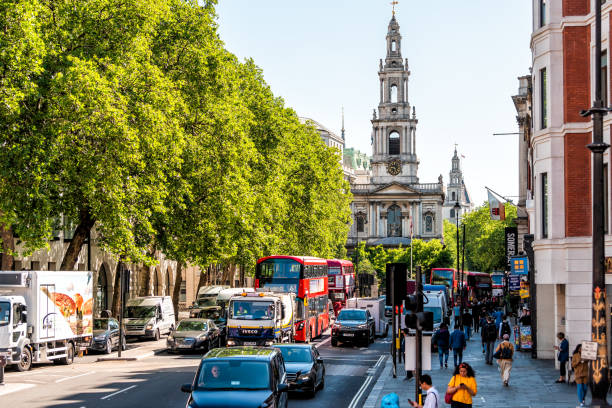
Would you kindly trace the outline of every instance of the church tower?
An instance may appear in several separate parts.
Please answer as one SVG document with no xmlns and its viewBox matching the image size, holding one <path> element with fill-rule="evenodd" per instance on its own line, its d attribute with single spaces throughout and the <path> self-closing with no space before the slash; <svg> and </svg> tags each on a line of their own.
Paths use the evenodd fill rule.
<svg viewBox="0 0 612 408">
<path fill-rule="evenodd" d="M 408 102 L 408 82 L 410 74 L 407 60 L 402 60 L 400 28 L 394 14 L 388 26 L 386 41 L 387 48 L 385 61 L 380 60 L 379 68 L 380 96 L 378 112 L 374 111 L 372 122 L 373 127 L 372 134 L 373 153 L 372 162 L 372 184 L 389 184 L 395 182 L 408 185 L 418 183 L 417 171 L 419 163 L 416 154 L 416 126 L 418 122 L 415 112 Z"/>
<path fill-rule="evenodd" d="M 449 183 L 447 184 L 446 195 L 444 205 L 445 219 L 448 219 L 453 225 L 456 221 L 456 212 L 454 205 L 458 202 L 461 207 L 460 212 L 460 217 L 473 209 L 473 205 L 471 202 L 470 197 L 465 185 L 461 167 L 460 159 L 458 155 L 456 147 L 451 162 L 451 170 L 449 173 Z"/>
</svg>

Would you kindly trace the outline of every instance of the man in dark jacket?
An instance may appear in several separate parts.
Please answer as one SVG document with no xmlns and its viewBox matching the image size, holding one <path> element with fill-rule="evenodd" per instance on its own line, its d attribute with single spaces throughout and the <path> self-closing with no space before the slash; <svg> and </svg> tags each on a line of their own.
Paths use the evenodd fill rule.
<svg viewBox="0 0 612 408">
<path fill-rule="evenodd" d="M 455 325 L 455 329 L 450 336 L 450 346 L 453 350 L 454 364 L 455 368 L 462 363 L 463 351 L 466 347 L 466 342 L 465 335 L 458 325 Z"/>
<path fill-rule="evenodd" d="M 462 317 L 462 321 L 464 329 L 466 340 L 466 341 L 470 340 L 471 335 L 471 331 L 473 319 L 471 314 L 469 313 L 469 309 L 465 307 Z"/>
<path fill-rule="evenodd" d="M 487 364 L 492 365 L 495 342 L 497 338 L 497 329 L 495 324 L 491 316 L 487 316 L 487 321 L 486 325 L 482 328 L 482 332 L 483 340 L 485 343 L 486 352 L 485 357 Z"/>
<path fill-rule="evenodd" d="M 434 335 L 435 344 L 437 345 L 439 354 L 440 368 L 444 367 L 442 366 L 448 367 L 448 363 L 450 342 L 450 334 L 447 327 L 446 323 L 441 323 L 440 327 Z"/>
</svg>

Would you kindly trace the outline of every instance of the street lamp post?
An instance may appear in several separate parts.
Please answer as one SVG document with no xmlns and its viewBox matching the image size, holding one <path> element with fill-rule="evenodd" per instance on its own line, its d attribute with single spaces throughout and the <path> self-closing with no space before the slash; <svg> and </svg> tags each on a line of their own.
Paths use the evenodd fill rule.
<svg viewBox="0 0 612 408">
<path fill-rule="evenodd" d="M 453 207 L 455 211 L 456 225 L 456 250 L 457 254 L 456 258 L 457 266 L 457 274 L 460 274 L 460 266 L 459 243 L 459 230 L 458 225 L 459 215 L 461 207 L 458 200 Z M 462 273 L 461 273 L 459 282 L 457 285 L 456 300 L 457 298 L 461 301 L 461 291 Z M 463 323 L 459 317 L 460 324 L 463 330 Z M 461 303 L 459 308 L 460 312 L 459 314 L 461 315 L 462 307 Z M 456 315 L 455 319 L 459 318 Z"/>
<path fill-rule="evenodd" d="M 589 363 L 589 379 L 592 396 L 592 406 L 608 406 L 606 396 L 609 386 L 608 372 L 606 306 L 607 305 L 605 285 L 604 254 L 605 249 L 604 236 L 604 193 L 603 154 L 609 145 L 603 141 L 603 116 L 608 113 L 608 108 L 603 106 L 601 83 L 601 0 L 596 0 L 595 5 L 595 54 L 594 63 L 595 85 L 595 99 L 591 108 L 580 113 L 584 116 L 593 116 L 593 136 L 592 143 L 587 146 L 592 152 L 593 173 L 592 214 L 592 297 L 591 341 L 597 342 L 597 359 Z"/>
<path fill-rule="evenodd" d="M 359 272 L 359 236 L 360 228 L 363 227 L 367 224 L 367 220 L 366 216 L 363 212 L 359 212 L 355 214 L 356 224 L 356 241 L 357 241 L 355 246 L 356 252 L 356 271 Z M 361 293 L 362 289 L 360 286 L 360 291 L 359 295 L 362 296 L 363 294 Z"/>
</svg>

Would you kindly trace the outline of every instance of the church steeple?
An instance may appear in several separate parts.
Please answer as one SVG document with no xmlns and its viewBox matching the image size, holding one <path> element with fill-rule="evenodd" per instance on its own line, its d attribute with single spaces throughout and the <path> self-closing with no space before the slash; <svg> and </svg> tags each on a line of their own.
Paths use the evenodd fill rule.
<svg viewBox="0 0 612 408">
<path fill-rule="evenodd" d="M 418 183 L 417 171 L 418 167 L 418 160 L 416 154 L 416 126 L 418 122 L 415 114 L 411 114 L 411 106 L 408 100 L 408 82 L 410 74 L 407 59 L 403 60 L 401 52 L 401 40 L 400 27 L 394 13 L 388 25 L 386 37 L 386 57 L 384 61 L 380 61 L 378 74 L 380 83 L 380 99 L 378 107 L 378 115 L 374 114 L 372 121 L 373 127 L 373 171 L 372 182 L 377 183 L 384 183 L 397 182 L 407 184 L 413 184 Z"/>
</svg>

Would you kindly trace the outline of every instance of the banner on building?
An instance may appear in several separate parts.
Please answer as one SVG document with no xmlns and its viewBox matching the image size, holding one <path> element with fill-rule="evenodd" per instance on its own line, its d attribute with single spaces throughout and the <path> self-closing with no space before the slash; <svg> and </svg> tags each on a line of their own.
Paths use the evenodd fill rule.
<svg viewBox="0 0 612 408">
<path fill-rule="evenodd" d="M 529 268 L 528 259 L 525 255 L 511 258 L 511 268 L 510 270 L 512 275 L 528 275 Z"/>
<path fill-rule="evenodd" d="M 509 291 L 514 292 L 516 292 L 520 290 L 520 286 L 521 282 L 520 277 L 519 275 L 510 275 L 509 278 Z"/>
<path fill-rule="evenodd" d="M 504 203 L 502 203 L 490 192 L 492 191 L 487 190 L 488 195 L 489 207 L 490 216 L 492 220 L 505 220 L 505 208 Z"/>
<path fill-rule="evenodd" d="M 506 264 L 506 270 L 509 271 L 511 270 L 511 261 L 512 257 L 516 256 L 518 252 L 518 247 L 517 249 L 518 241 L 518 231 L 517 227 L 505 227 L 505 242 Z"/>
</svg>

